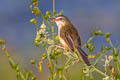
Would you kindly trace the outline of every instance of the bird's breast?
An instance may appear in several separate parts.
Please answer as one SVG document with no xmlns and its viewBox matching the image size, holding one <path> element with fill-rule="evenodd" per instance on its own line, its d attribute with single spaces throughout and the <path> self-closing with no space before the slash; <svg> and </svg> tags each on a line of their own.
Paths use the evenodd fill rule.
<svg viewBox="0 0 120 80">
<path fill-rule="evenodd" d="M 66 50 L 70 49 L 69 48 L 69 47 L 65 41 L 64 42 L 64 38 L 63 40 L 59 35 L 59 38 L 60 42 L 65 49 Z"/>
<path fill-rule="evenodd" d="M 62 46 L 64 47 L 66 51 L 69 50 L 69 47 L 65 41 L 61 36 L 60 34 L 61 32 L 62 27 L 60 25 L 58 28 L 58 32 L 59 40 Z"/>
</svg>

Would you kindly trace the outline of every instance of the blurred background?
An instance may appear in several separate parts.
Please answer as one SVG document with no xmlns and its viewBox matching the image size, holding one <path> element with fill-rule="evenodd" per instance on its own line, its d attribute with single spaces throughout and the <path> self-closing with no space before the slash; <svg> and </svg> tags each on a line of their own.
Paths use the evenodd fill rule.
<svg viewBox="0 0 120 80">
<path fill-rule="evenodd" d="M 36 33 L 34 25 L 33 25 L 28 21 L 32 18 L 33 18 L 32 14 L 29 8 L 30 4 L 30 0 L 1 0 L 0 3 L 0 39 L 2 39 L 6 41 L 7 43 L 7 48 L 9 51 L 9 53 L 16 62 L 22 67 L 28 70 L 31 69 L 35 70 L 32 68 L 34 67 L 30 67 L 29 60 L 33 58 L 37 58 L 38 55 L 37 50 L 34 44 L 34 40 Z M 76 26 L 82 37 L 82 43 L 83 45 L 88 38 L 89 38 L 90 34 L 89 34 L 91 29 L 97 27 L 103 30 L 103 32 L 111 32 L 112 34 L 112 40 L 115 45 L 116 41 L 120 43 L 120 35 L 119 37 L 120 31 L 120 0 L 56 0 L 56 11 L 59 12 L 62 10 L 64 15 L 69 17 L 69 18 L 75 26 Z M 1 53 L 3 52 L 0 49 L 0 80 L 16 80 L 15 72 L 11 69 L 7 59 L 5 55 Z M 44 13 L 48 10 L 52 10 L 52 0 L 39 0 L 40 5 L 39 5 L 42 12 Z M 77 70 L 79 67 L 79 65 L 75 65 L 74 68 L 71 68 L 72 73 L 70 75 L 72 76 L 71 80 L 76 79 L 74 80 L 78 80 L 80 79 L 76 77 L 79 77 L 79 71 Z M 103 39 L 101 39 L 97 40 L 97 42 L 98 47 L 103 41 L 104 43 Z M 46 70 L 46 75 L 48 74 Z"/>
</svg>

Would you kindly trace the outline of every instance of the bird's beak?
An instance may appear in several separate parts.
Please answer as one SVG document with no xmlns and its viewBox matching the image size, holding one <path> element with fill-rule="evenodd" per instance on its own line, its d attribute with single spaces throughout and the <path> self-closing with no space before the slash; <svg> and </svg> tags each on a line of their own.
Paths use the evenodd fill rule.
<svg viewBox="0 0 120 80">
<path fill-rule="evenodd" d="M 56 18 L 51 18 L 50 21 L 52 24 L 55 20 L 56 22 Z"/>
</svg>

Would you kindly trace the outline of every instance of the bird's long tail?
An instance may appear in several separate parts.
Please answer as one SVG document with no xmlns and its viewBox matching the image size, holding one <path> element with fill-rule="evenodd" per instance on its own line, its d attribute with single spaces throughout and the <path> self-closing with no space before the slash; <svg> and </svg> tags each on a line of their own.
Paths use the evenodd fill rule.
<svg viewBox="0 0 120 80">
<path fill-rule="evenodd" d="M 86 66 L 90 66 L 91 65 L 88 59 L 88 55 L 79 47 L 76 47 L 77 52 L 80 57 L 81 59 L 82 57 L 82 59 L 85 63 L 86 64 L 88 65 Z"/>
</svg>

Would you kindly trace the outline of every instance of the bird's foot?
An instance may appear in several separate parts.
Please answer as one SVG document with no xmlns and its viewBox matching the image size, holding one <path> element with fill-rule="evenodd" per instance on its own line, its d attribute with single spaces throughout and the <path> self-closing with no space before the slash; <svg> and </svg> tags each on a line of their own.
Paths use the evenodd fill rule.
<svg viewBox="0 0 120 80">
<path fill-rule="evenodd" d="M 55 45 L 55 50 L 57 50 L 59 48 L 63 49 L 65 48 L 59 45 Z"/>
<path fill-rule="evenodd" d="M 74 59 L 77 61 L 75 62 L 79 62 L 78 63 L 82 61 L 78 58 Z"/>
</svg>

